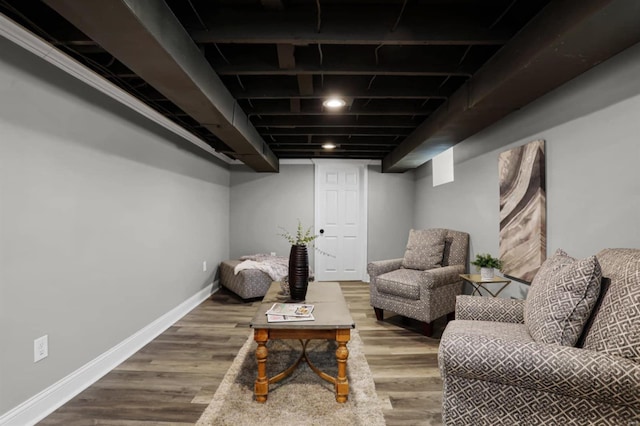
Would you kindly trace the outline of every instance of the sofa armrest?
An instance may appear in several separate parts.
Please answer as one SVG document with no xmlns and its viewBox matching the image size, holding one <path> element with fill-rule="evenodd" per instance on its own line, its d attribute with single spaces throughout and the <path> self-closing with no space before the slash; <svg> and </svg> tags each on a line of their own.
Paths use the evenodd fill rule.
<svg viewBox="0 0 640 426">
<path fill-rule="evenodd" d="M 397 259 L 383 260 L 379 261 L 375 261 L 368 263 L 367 270 L 368 273 L 371 278 L 374 278 L 380 275 L 400 268 L 402 264 L 402 257 Z"/>
<path fill-rule="evenodd" d="M 465 320 L 488 321 L 514 323 L 524 323 L 524 307 L 525 301 L 520 299 L 510 299 L 486 297 L 463 295 L 459 295 L 456 299 L 456 319 Z"/>
<path fill-rule="evenodd" d="M 441 340 L 438 360 L 443 378 L 450 375 L 470 379 L 496 383 L 610 404 L 629 406 L 636 410 L 640 410 L 640 365 L 631 360 L 585 349 L 477 334 L 449 333 L 445 330 Z"/>
<path fill-rule="evenodd" d="M 420 285 L 425 288 L 432 289 L 455 283 L 462 281 L 459 275 L 465 272 L 465 265 L 451 265 L 449 266 L 422 271 L 420 278 Z"/>
</svg>

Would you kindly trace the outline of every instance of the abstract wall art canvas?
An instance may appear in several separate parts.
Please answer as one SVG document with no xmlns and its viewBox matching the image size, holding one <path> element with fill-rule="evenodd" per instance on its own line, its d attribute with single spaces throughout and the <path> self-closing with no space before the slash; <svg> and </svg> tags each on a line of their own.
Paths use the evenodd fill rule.
<svg viewBox="0 0 640 426">
<path fill-rule="evenodd" d="M 519 147 L 500 153 L 499 158 L 500 220 L 499 249 L 500 257 L 503 262 L 502 272 L 507 276 L 530 283 L 546 257 L 546 205 L 545 182 L 545 159 L 544 140 L 536 140 Z"/>
</svg>

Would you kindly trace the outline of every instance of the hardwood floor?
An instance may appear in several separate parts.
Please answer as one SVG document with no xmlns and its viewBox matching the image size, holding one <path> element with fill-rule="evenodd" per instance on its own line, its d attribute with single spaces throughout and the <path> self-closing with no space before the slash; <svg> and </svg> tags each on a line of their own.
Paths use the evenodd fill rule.
<svg viewBox="0 0 640 426">
<path fill-rule="evenodd" d="M 193 425 L 207 406 L 238 351 L 251 332 L 248 325 L 260 302 L 244 303 L 226 290 L 222 289 L 200 305 L 122 364 L 38 424 L 45 425 L 131 425 Z M 378 395 L 383 401 L 385 419 L 388 425 L 441 425 L 442 385 L 437 367 L 438 339 L 445 325 L 444 321 L 435 323 L 433 339 L 420 334 L 420 324 L 391 315 L 382 322 L 377 322 L 373 309 L 369 305 L 368 284 L 361 282 L 342 282 L 341 286 L 364 345 L 364 350 L 374 378 Z"/>
</svg>

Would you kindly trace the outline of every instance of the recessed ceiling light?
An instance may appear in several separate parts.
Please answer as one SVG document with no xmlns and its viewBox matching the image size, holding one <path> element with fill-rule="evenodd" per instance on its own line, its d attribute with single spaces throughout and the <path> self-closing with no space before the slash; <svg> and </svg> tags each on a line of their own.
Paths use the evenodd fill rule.
<svg viewBox="0 0 640 426">
<path fill-rule="evenodd" d="M 322 146 L 322 148 L 327 150 L 331 150 L 336 148 L 336 145 L 332 143 L 324 143 Z"/>
<path fill-rule="evenodd" d="M 324 106 L 331 109 L 335 109 L 344 107 L 346 104 L 345 100 L 340 98 L 334 97 L 326 99 L 323 103 L 323 107 Z"/>
</svg>

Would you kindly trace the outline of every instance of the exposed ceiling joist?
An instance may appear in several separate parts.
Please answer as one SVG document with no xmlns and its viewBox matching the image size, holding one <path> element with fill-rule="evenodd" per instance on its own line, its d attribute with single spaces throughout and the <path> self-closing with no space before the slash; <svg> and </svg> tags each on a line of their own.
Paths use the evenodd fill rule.
<svg viewBox="0 0 640 426">
<path fill-rule="evenodd" d="M 47 4 L 85 33 L 162 94 L 217 136 L 235 151 L 236 155 L 257 171 L 278 171 L 278 160 L 250 123 L 242 110 L 213 70 L 165 2 L 151 2 L 140 0 L 112 0 L 90 1 L 44 0 Z"/>
<path fill-rule="evenodd" d="M 636 0 L 586 0 L 582 2 L 559 0 L 434 1 L 292 0 L 231 1 L 227 0 L 86 0 L 0 0 L 0 12 L 137 98 L 194 135 L 216 151 L 244 161 L 258 169 L 276 155 L 286 158 L 384 158 L 385 171 L 401 171 L 423 164 L 435 154 L 468 137 L 637 41 L 640 2 Z M 331 95 L 341 96 L 347 103 L 340 111 L 331 111 L 321 102 Z M 339 146 L 332 151 L 323 151 L 320 146 L 329 141 Z M 57 5 L 64 17 L 46 5 Z"/>
<path fill-rule="evenodd" d="M 313 75 L 297 75 L 298 87 L 299 93 L 301 97 L 312 96 L 314 94 Z"/>
<path fill-rule="evenodd" d="M 276 9 L 280 10 L 283 9 L 283 4 L 281 0 L 260 0 L 261 3 L 265 8 L 270 9 Z"/>
<path fill-rule="evenodd" d="M 320 122 L 316 116 L 300 115 L 296 117 L 288 116 L 283 117 L 275 116 L 266 116 L 258 118 L 254 116 L 252 123 L 256 128 L 269 127 L 321 127 L 339 127 L 343 126 L 354 127 L 367 127 L 374 128 L 378 127 L 395 128 L 409 128 L 414 129 L 420 122 L 423 118 L 413 119 L 409 117 L 385 116 L 331 115 L 324 117 Z"/>
<path fill-rule="evenodd" d="M 366 88 L 359 90 L 352 88 L 347 88 L 338 92 L 344 97 L 351 98 L 378 99 L 448 99 L 445 95 L 440 93 L 436 90 L 429 90 L 417 88 L 375 89 L 366 90 Z M 328 90 L 317 90 L 313 91 L 309 94 L 301 95 L 298 90 L 295 90 L 284 87 L 266 87 L 261 89 L 253 89 L 249 88 L 245 90 L 232 91 L 233 96 L 237 99 L 288 99 L 292 98 L 309 99 L 323 99 L 333 95 L 336 91 Z M 310 76 L 305 82 L 307 89 L 311 87 Z"/>
<path fill-rule="evenodd" d="M 450 67 L 451 68 L 420 65 L 408 66 L 388 66 L 383 69 L 374 66 L 358 65 L 352 66 L 348 65 L 318 66 L 310 66 L 270 67 L 267 65 L 262 64 L 260 65 L 222 65 L 215 68 L 215 71 L 220 75 L 244 75 L 248 76 L 263 75 L 367 75 L 374 74 L 396 76 L 447 76 L 470 77 L 472 73 Z"/>
<path fill-rule="evenodd" d="M 274 107 L 268 108 L 254 108 L 254 112 L 248 114 L 250 118 L 257 115 L 264 116 L 269 116 L 273 115 L 282 116 L 296 116 L 300 115 L 321 116 L 378 116 L 425 116 L 434 112 L 432 110 L 420 109 L 389 110 L 379 109 L 371 109 L 355 108 L 350 110 L 338 112 L 324 110 L 322 111 L 300 110 L 300 99 L 295 99 L 291 101 L 298 101 L 298 111 L 289 111 L 289 109 L 279 108 Z"/>
<path fill-rule="evenodd" d="M 238 43 L 261 44 L 286 44 L 294 40 L 297 45 L 320 44 L 345 44 L 345 40 L 355 45 L 503 45 L 509 38 L 508 34 L 502 31 L 479 28 L 474 30 L 456 24 L 448 28 L 440 23 L 437 30 L 426 23 L 410 28 L 401 28 L 392 32 L 376 24 L 361 23 L 355 31 L 352 20 L 323 25 L 321 32 L 316 32 L 313 25 L 309 24 L 308 19 L 296 19 L 292 18 L 285 20 L 270 16 L 261 16 L 253 19 L 249 17 L 235 22 L 227 20 L 223 22 L 214 21 L 208 24 L 209 31 L 192 31 L 191 35 L 196 43 Z"/>
<path fill-rule="evenodd" d="M 281 113 L 285 115 L 288 114 L 297 114 L 301 112 L 301 102 L 299 98 L 294 98 L 290 99 L 290 109 L 285 111 L 281 111 Z M 259 114 L 261 113 L 256 113 Z"/>
<path fill-rule="evenodd" d="M 311 142 L 304 143 L 296 142 L 283 142 L 277 141 L 273 143 L 273 147 L 288 147 L 303 147 L 311 145 L 317 148 L 324 143 L 323 141 Z M 393 146 L 392 144 L 378 143 L 350 143 L 351 146 L 357 149 L 364 148 L 379 147 L 385 148 L 389 146 Z"/>
<path fill-rule="evenodd" d="M 311 135 L 336 136 L 340 135 L 351 136 L 379 136 L 383 135 L 392 136 L 407 136 L 412 133 L 411 128 L 374 128 L 352 127 L 341 126 L 339 127 L 306 127 L 284 128 L 267 128 L 262 130 L 262 134 L 275 136 L 280 135 L 284 136 L 289 135 L 293 135 L 302 136 Z"/>
<path fill-rule="evenodd" d="M 294 69 L 296 65 L 294 54 L 295 45 L 289 44 L 277 44 L 277 54 L 279 66 L 278 70 L 279 69 L 287 70 Z M 215 71 L 219 74 L 222 75 L 218 70 Z M 229 73 L 232 74 L 238 74 L 243 75 L 240 73 Z M 232 66 L 228 68 L 233 68 Z"/>
<path fill-rule="evenodd" d="M 418 166 L 442 151 L 454 145 L 601 62 L 640 41 L 640 3 L 636 0 L 583 0 L 578 8 L 574 2 L 552 2 L 535 17 L 506 45 L 493 57 L 466 83 L 451 96 L 448 101 L 437 110 L 383 160 L 383 172 L 402 172 Z"/>
</svg>

